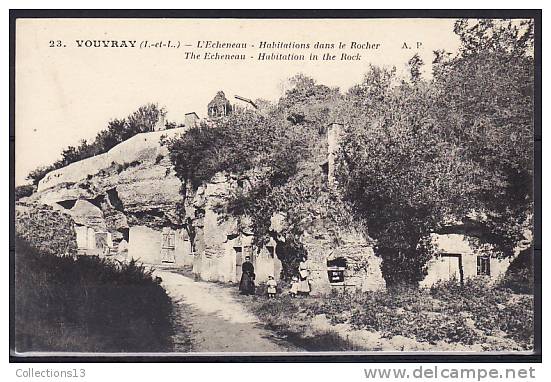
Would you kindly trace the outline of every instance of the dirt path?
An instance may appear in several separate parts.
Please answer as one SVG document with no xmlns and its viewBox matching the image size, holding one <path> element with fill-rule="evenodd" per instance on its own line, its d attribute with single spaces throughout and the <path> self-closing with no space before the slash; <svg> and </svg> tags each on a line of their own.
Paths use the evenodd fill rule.
<svg viewBox="0 0 551 382">
<path fill-rule="evenodd" d="M 163 279 L 162 286 L 166 289 L 168 294 L 181 309 L 177 309 L 181 317 L 177 317 L 177 321 L 191 337 L 192 343 L 192 352 L 284 352 L 301 350 L 279 338 L 273 333 L 262 328 L 261 324 L 256 317 L 246 311 L 241 302 L 237 300 L 234 291 L 215 284 L 200 281 L 196 282 L 186 276 L 168 271 L 158 271 L 154 272 Z M 182 342 L 181 335 L 176 334 L 174 341 L 177 351 L 189 351 L 189 345 Z"/>
</svg>

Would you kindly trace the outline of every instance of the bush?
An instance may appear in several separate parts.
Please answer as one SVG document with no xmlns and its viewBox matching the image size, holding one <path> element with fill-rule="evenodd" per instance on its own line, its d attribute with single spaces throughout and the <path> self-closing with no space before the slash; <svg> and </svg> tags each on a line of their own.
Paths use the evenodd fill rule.
<svg viewBox="0 0 551 382">
<path fill-rule="evenodd" d="M 478 280 L 467 280 L 463 286 L 456 282 L 442 282 L 429 289 L 394 288 L 387 291 L 343 294 L 331 294 L 325 298 L 293 299 L 283 296 L 275 300 L 261 299 L 253 309 L 262 319 L 280 331 L 299 330 L 307 325 L 307 319 L 323 313 L 333 325 L 345 323 L 350 325 L 353 329 L 377 332 L 384 338 L 391 338 L 398 335 L 433 344 L 441 341 L 455 344 L 470 345 L 488 343 L 487 336 L 506 337 L 515 341 L 519 348 L 530 349 L 533 343 L 533 296 L 514 296 L 510 291 L 499 289 Z M 507 345 L 492 345 L 497 350 L 512 350 L 498 347 Z"/>
<path fill-rule="evenodd" d="M 534 294 L 534 284 L 533 247 L 529 247 L 519 253 L 519 254 L 511 263 L 507 271 L 498 284 L 500 288 L 508 289 L 516 293 L 529 294 Z"/>
<path fill-rule="evenodd" d="M 532 271 L 528 269 L 522 269 L 520 270 L 506 273 L 499 282 L 498 285 L 501 288 L 508 289 L 515 293 L 526 294 L 534 294 L 534 276 Z"/>
<path fill-rule="evenodd" d="M 533 340 L 534 332 L 533 309 L 534 311 L 533 300 L 531 297 L 521 297 L 515 304 L 511 304 L 505 309 L 499 309 L 497 320 L 499 324 L 499 329 L 508 334 L 508 336 L 520 343 L 525 344 L 525 348 L 530 349 L 529 343 L 530 345 Z"/>
<path fill-rule="evenodd" d="M 15 347 L 18 352 L 34 351 L 91 352 L 150 352 L 171 350 L 171 327 L 170 316 L 172 308 L 171 302 L 164 290 L 152 277 L 151 272 L 134 262 L 120 264 L 96 257 L 80 257 L 76 259 L 70 256 L 57 256 L 38 251 L 18 236 L 16 240 L 15 309 Z"/>
<path fill-rule="evenodd" d="M 40 252 L 45 254 L 60 255 L 66 254 L 71 255 L 76 254 L 77 246 L 76 241 L 76 237 L 73 226 L 73 221 L 69 215 L 53 210 L 51 206 L 33 204 L 17 203 L 16 205 L 15 228 L 17 235 L 26 241 Z"/>
<path fill-rule="evenodd" d="M 463 286 L 456 283 L 441 283 L 432 287 L 430 291 L 432 296 L 437 298 L 446 304 L 446 312 L 450 315 L 469 314 L 474 322 L 477 329 L 488 335 L 495 335 L 497 330 L 505 332 L 506 336 L 515 340 L 523 347 L 528 349 L 532 346 L 534 333 L 533 322 L 533 296 L 514 296 L 510 290 L 492 286 L 486 282 L 468 279 Z"/>
<path fill-rule="evenodd" d="M 154 128 L 158 121 L 166 115 L 165 109 L 153 103 L 149 103 L 139 108 L 125 119 L 114 119 L 109 122 L 107 128 L 99 132 L 91 143 L 85 140 L 81 140 L 78 146 L 70 146 L 63 150 L 61 154 L 61 159 L 57 160 L 51 165 L 37 168 L 29 173 L 27 179 L 32 181 L 36 186 L 44 176 L 51 171 L 64 167 L 70 164 L 108 151 L 115 146 L 139 133 L 154 131 Z"/>
<path fill-rule="evenodd" d="M 14 191 L 16 201 L 24 197 L 27 197 L 32 195 L 34 191 L 34 186 L 32 185 L 23 185 L 15 187 L 15 193 Z"/>
</svg>

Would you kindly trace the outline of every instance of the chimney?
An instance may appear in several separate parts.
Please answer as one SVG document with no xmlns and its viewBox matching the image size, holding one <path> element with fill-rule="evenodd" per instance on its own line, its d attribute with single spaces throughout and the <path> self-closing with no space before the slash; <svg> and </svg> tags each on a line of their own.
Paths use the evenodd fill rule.
<svg viewBox="0 0 551 382">
<path fill-rule="evenodd" d="M 327 130 L 328 157 L 328 181 L 330 187 L 335 183 L 334 175 L 335 169 L 335 162 L 336 156 L 340 146 L 340 140 L 342 132 L 343 124 L 334 122 L 329 124 Z"/>
<path fill-rule="evenodd" d="M 158 121 L 157 122 L 154 127 L 154 131 L 161 131 L 166 129 L 165 122 L 165 116 L 163 113 L 159 113 Z"/>
</svg>

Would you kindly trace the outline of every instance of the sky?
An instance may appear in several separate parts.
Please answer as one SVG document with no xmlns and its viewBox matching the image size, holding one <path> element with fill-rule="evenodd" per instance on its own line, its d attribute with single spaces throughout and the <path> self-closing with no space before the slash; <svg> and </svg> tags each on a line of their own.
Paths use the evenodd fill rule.
<svg viewBox="0 0 551 382">
<path fill-rule="evenodd" d="M 361 81 L 370 64 L 389 67 L 396 66 L 399 74 L 405 75 L 406 63 L 417 52 L 425 63 L 425 75 L 429 75 L 434 50 L 443 49 L 454 53 L 460 44 L 453 31 L 453 19 L 328 19 L 306 20 L 178 19 L 18 19 L 16 29 L 16 184 L 23 184 L 28 173 L 39 166 L 48 165 L 58 159 L 63 148 L 77 144 L 82 139 L 93 139 L 99 131 L 105 129 L 109 120 L 125 117 L 143 104 L 154 102 L 167 109 L 167 120 L 181 122 L 185 113 L 195 112 L 201 117 L 207 117 L 207 103 L 222 89 L 233 104 L 235 94 L 252 99 L 262 98 L 275 101 L 281 96 L 287 79 L 298 73 L 303 73 L 328 86 L 336 86 L 344 90 Z M 347 44 L 345 49 L 308 49 L 304 54 L 314 53 L 320 57 L 326 51 L 338 56 L 335 61 L 258 61 L 258 52 L 272 53 L 277 51 L 257 48 L 260 41 L 279 42 Z M 196 49 L 197 41 L 246 42 L 246 61 L 184 60 L 184 52 L 240 53 L 240 49 Z M 78 48 L 76 40 L 130 40 L 154 42 L 180 42 L 180 49 L 158 48 L 141 49 L 107 48 Z M 351 42 L 381 44 L 377 50 L 351 50 Z M 361 53 L 360 61 L 342 61 L 338 59 L 343 52 L 350 54 Z M 65 47 L 49 47 L 51 40 L 60 40 Z M 412 49 L 403 49 L 404 42 Z M 280 53 L 292 52 L 281 48 Z"/>
</svg>

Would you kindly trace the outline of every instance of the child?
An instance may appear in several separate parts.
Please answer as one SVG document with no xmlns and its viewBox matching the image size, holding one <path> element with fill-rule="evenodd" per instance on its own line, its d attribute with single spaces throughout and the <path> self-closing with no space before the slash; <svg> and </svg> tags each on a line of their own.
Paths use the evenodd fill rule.
<svg viewBox="0 0 551 382">
<path fill-rule="evenodd" d="M 309 271 L 306 263 L 306 259 L 304 257 L 299 266 L 299 275 L 298 294 L 302 296 L 308 296 L 310 292 L 310 286 L 308 278 L 309 276 Z"/>
<path fill-rule="evenodd" d="M 277 283 L 274 279 L 274 277 L 270 275 L 268 280 L 267 283 L 268 288 L 267 289 L 268 297 L 271 298 L 275 298 L 277 291 Z"/>
<path fill-rule="evenodd" d="M 290 293 L 291 297 L 296 297 L 298 292 L 299 286 L 299 280 L 297 276 L 293 276 L 291 286 Z"/>
</svg>

